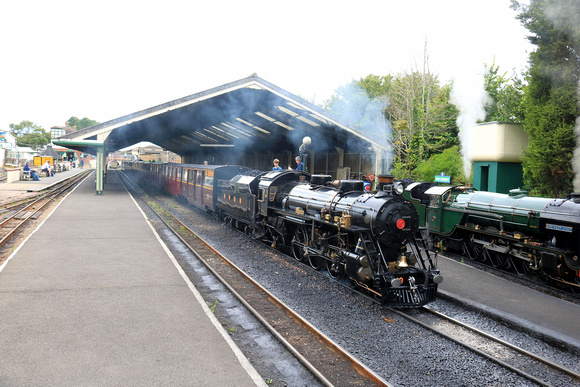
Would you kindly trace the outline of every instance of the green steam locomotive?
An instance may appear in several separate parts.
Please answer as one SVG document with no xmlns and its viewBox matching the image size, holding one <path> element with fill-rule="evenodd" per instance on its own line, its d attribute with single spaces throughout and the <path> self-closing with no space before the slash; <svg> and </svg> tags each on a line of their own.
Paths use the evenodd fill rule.
<svg viewBox="0 0 580 387">
<path fill-rule="evenodd" d="M 413 183 L 407 186 L 404 195 L 416 208 L 420 215 L 420 225 L 424 238 L 433 249 L 457 251 L 474 261 L 480 261 L 497 268 L 508 269 L 520 275 L 535 273 L 543 280 L 557 284 L 580 293 L 580 194 L 574 194 L 562 199 L 529 197 L 526 191 L 515 189 L 506 194 L 478 191 L 466 186 L 437 186 L 433 183 Z"/>
</svg>

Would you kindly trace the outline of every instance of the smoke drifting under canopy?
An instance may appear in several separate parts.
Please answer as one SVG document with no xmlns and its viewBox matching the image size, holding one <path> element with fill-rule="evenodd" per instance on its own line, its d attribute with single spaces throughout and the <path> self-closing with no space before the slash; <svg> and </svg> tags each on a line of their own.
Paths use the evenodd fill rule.
<svg viewBox="0 0 580 387">
<path fill-rule="evenodd" d="M 384 111 L 388 105 L 388 101 L 386 97 L 370 99 L 365 90 L 352 81 L 352 82 L 336 90 L 338 98 L 333 101 L 331 105 L 332 114 L 336 116 L 355 129 L 361 135 L 379 145 L 373 147 L 376 154 L 383 154 L 383 159 L 386 160 L 386 164 L 381 172 L 388 172 L 392 167 L 393 151 L 390 143 L 392 131 L 391 125 L 384 115 Z M 383 167 L 377 165 L 379 172 Z"/>
</svg>

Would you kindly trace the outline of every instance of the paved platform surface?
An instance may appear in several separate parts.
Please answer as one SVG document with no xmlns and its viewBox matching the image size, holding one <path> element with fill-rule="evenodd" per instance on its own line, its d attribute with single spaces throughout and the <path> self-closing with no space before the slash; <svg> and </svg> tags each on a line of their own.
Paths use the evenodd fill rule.
<svg viewBox="0 0 580 387">
<path fill-rule="evenodd" d="M 517 284 L 450 259 L 438 256 L 438 266 L 445 280 L 439 285 L 440 294 L 464 303 L 476 305 L 486 310 L 499 319 L 497 320 L 515 321 L 524 328 L 542 335 L 548 336 L 580 348 L 580 306 Z"/>
<path fill-rule="evenodd" d="M 0 269 L 0 386 L 242 386 L 265 385 L 262 379 L 235 345 L 161 243 L 141 212 L 117 179 L 116 174 L 110 174 L 103 195 L 95 195 L 94 173 L 72 192 Z"/>
<path fill-rule="evenodd" d="M 16 182 L 0 184 L 0 191 L 37 191 L 45 189 L 61 181 L 84 171 L 88 170 L 88 168 L 83 169 L 79 168 L 72 168 L 72 169 L 54 174 L 54 176 L 48 177 L 41 176 L 39 181 L 28 180 L 26 181 L 16 181 Z"/>
</svg>

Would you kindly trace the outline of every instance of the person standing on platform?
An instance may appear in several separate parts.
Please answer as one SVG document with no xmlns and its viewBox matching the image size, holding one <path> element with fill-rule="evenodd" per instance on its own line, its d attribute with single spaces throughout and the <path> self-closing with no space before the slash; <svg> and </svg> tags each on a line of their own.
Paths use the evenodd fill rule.
<svg viewBox="0 0 580 387">
<path fill-rule="evenodd" d="M 274 159 L 273 161 L 274 167 L 273 166 L 272 171 L 281 171 L 282 169 L 279 165 L 279 161 L 278 159 Z"/>
<path fill-rule="evenodd" d="M 303 167 L 303 163 L 301 161 L 300 156 L 296 156 L 295 160 L 297 164 L 296 170 L 301 171 L 305 170 L 304 169 Z"/>
</svg>

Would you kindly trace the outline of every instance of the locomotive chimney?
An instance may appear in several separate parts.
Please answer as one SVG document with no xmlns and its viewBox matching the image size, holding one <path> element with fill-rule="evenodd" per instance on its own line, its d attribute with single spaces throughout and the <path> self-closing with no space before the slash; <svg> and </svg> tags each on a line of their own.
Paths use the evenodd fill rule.
<svg viewBox="0 0 580 387">
<path fill-rule="evenodd" d="M 393 183 L 394 177 L 393 175 L 388 175 L 380 174 L 382 175 L 378 175 L 378 182 L 383 184 L 386 183 L 386 184 Z"/>
<path fill-rule="evenodd" d="M 576 203 L 580 203 L 580 192 L 575 192 L 577 193 L 572 193 L 571 196 L 573 202 Z"/>
</svg>

